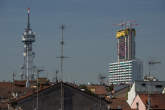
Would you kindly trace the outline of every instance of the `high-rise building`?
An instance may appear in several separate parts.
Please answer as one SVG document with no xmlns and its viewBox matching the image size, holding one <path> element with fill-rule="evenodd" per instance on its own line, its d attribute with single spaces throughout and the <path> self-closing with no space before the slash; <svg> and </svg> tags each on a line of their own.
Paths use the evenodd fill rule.
<svg viewBox="0 0 165 110">
<path fill-rule="evenodd" d="M 118 41 L 117 45 L 118 51 L 118 61 L 122 61 L 135 59 L 135 37 L 136 33 L 135 35 L 136 32 L 134 28 L 126 28 L 128 29 L 119 30 L 116 35 L 116 37 Z"/>
<path fill-rule="evenodd" d="M 117 42 L 117 48 L 118 58 L 117 62 L 111 63 L 109 65 L 109 83 L 112 83 L 116 84 L 121 83 L 130 83 L 136 80 L 141 80 L 143 76 L 143 66 L 142 62 L 138 59 L 136 59 L 135 52 L 135 39 L 136 33 L 135 28 L 132 28 L 132 24 L 130 25 L 124 29 L 119 30 L 116 34 Z"/>
</svg>

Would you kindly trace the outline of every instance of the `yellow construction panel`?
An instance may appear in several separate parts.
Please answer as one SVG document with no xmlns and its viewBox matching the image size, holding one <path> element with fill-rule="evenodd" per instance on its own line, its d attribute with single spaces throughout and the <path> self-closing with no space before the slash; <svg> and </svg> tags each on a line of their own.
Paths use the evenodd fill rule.
<svg viewBox="0 0 165 110">
<path fill-rule="evenodd" d="M 116 33 L 116 38 L 124 37 L 128 35 L 128 30 L 121 30 Z"/>
<path fill-rule="evenodd" d="M 128 36 L 129 32 L 132 31 L 133 36 L 136 36 L 136 32 L 135 29 L 130 29 L 132 30 L 128 29 L 123 29 L 125 30 L 119 30 L 116 34 L 116 38 L 124 37 Z"/>
</svg>

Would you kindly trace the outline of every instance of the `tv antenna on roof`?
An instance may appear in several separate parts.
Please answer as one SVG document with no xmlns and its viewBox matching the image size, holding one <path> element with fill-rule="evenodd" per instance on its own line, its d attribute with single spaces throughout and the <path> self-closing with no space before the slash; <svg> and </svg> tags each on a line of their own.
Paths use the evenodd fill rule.
<svg viewBox="0 0 165 110">
<path fill-rule="evenodd" d="M 61 38 L 60 44 L 61 46 L 61 55 L 62 56 L 56 57 L 60 59 L 60 66 L 61 78 L 62 76 L 61 80 L 63 81 L 63 73 L 64 75 L 63 70 L 63 65 L 65 57 L 66 58 L 70 58 L 65 56 L 64 55 L 64 32 L 65 26 L 63 23 L 60 27 L 61 31 L 61 35 L 62 33 Z"/>
<path fill-rule="evenodd" d="M 154 77 L 155 79 L 154 75 L 152 78 L 151 73 L 151 67 L 157 64 L 160 64 L 161 62 L 157 60 L 154 60 L 152 57 L 152 59 L 148 61 L 149 71 L 148 78 L 146 75 L 146 77 L 149 82 L 150 86 L 151 87 L 152 87 L 152 83 L 150 82 L 154 81 Z M 148 94 L 148 97 L 147 102 L 148 102 L 147 106 L 147 110 L 150 110 L 151 106 L 151 100 L 150 95 L 151 93 L 150 92 L 151 90 L 150 91 L 148 86 L 148 92 L 147 90 Z M 151 89 L 153 88 L 149 88 Z"/>
</svg>

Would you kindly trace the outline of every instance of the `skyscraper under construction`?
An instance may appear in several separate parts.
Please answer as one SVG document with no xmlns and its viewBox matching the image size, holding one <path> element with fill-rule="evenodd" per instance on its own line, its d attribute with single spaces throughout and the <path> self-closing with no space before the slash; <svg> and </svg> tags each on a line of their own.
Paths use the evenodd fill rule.
<svg viewBox="0 0 165 110">
<path fill-rule="evenodd" d="M 143 66 L 141 61 L 137 59 L 136 60 L 135 51 L 135 40 L 136 32 L 135 28 L 132 28 L 133 24 L 129 23 L 125 23 L 125 28 L 119 30 L 116 34 L 117 41 L 117 45 L 118 61 L 113 63 L 110 63 L 109 68 L 109 83 L 119 84 L 120 83 L 130 83 L 134 81 L 135 80 L 141 80 L 143 76 L 142 74 L 143 72 Z"/>
<path fill-rule="evenodd" d="M 135 37 L 136 33 L 135 35 L 136 32 L 134 28 L 126 28 L 128 29 L 123 29 L 118 31 L 116 35 L 116 37 L 118 40 L 117 46 L 118 50 L 118 61 L 123 61 L 135 59 Z"/>
</svg>

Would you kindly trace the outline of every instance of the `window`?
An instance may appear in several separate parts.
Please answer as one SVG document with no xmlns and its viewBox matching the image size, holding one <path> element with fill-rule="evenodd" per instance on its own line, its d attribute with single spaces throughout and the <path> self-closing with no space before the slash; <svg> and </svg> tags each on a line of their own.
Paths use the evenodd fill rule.
<svg viewBox="0 0 165 110">
<path fill-rule="evenodd" d="M 162 88 L 162 85 L 156 85 L 156 88 Z"/>
</svg>

